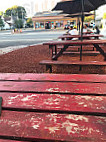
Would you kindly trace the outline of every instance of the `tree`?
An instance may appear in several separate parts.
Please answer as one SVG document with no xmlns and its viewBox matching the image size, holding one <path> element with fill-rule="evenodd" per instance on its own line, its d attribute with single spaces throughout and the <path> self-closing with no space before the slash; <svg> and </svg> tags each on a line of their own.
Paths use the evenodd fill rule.
<svg viewBox="0 0 106 142">
<path fill-rule="evenodd" d="M 3 16 L 3 11 L 0 11 L 0 16 Z"/>
<path fill-rule="evenodd" d="M 104 13 L 103 18 L 104 19 L 106 19 L 106 13 Z"/>
<path fill-rule="evenodd" d="M 15 6 L 12 7 L 7 9 L 5 12 L 5 15 L 9 16 L 14 15 L 12 16 L 16 16 L 20 19 L 24 19 L 26 16 L 26 11 L 24 7 L 15 5 Z"/>
<path fill-rule="evenodd" d="M 26 22 L 26 23 L 28 27 L 32 27 L 33 25 L 33 23 L 32 18 L 28 18 Z"/>
<path fill-rule="evenodd" d="M 2 19 L 0 17 L 0 28 L 2 29 L 4 27 L 4 23 Z"/>
<path fill-rule="evenodd" d="M 15 20 L 15 24 L 14 22 L 15 28 L 23 28 L 23 23 L 22 19 Z"/>
<path fill-rule="evenodd" d="M 94 20 L 94 15 L 90 16 L 84 18 L 84 22 L 91 22 L 89 21 Z"/>
</svg>

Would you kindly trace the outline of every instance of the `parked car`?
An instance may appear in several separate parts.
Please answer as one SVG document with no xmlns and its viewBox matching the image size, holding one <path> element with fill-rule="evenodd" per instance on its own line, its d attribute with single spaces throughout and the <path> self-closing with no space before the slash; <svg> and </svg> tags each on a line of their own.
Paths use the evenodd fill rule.
<svg viewBox="0 0 106 142">
<path fill-rule="evenodd" d="M 66 24 L 64 28 L 65 29 L 70 29 L 68 28 L 71 26 Z"/>
</svg>

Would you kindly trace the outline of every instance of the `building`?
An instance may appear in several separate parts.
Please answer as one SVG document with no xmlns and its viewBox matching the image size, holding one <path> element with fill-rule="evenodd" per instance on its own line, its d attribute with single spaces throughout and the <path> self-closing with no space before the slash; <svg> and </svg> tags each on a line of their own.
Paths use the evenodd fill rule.
<svg viewBox="0 0 106 142">
<path fill-rule="evenodd" d="M 77 24 L 77 18 L 64 17 L 66 16 L 65 14 L 61 14 L 60 12 L 49 11 L 45 11 L 43 12 L 39 12 L 34 15 L 32 19 L 33 21 L 34 27 L 35 29 L 40 28 L 51 29 L 52 27 L 52 29 L 56 28 L 60 28 L 60 27 L 64 28 L 64 27 L 67 23 L 68 25 L 72 24 L 76 26 Z"/>
</svg>

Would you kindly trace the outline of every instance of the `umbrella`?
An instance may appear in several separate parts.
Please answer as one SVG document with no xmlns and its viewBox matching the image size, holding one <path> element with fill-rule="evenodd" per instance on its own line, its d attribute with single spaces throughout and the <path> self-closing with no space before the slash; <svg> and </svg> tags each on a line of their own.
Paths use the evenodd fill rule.
<svg viewBox="0 0 106 142">
<path fill-rule="evenodd" d="M 73 14 L 69 14 L 66 16 L 64 17 L 71 17 L 72 18 L 77 17 L 81 17 L 82 15 L 82 13 L 77 13 Z M 84 16 L 90 16 L 95 14 L 93 14 L 88 12 L 84 12 Z"/>
<path fill-rule="evenodd" d="M 84 12 L 88 12 L 94 10 L 95 10 L 100 6 L 104 4 L 106 4 L 106 0 L 66 0 L 65 2 L 65 0 L 61 2 L 56 3 L 58 4 L 51 10 L 62 10 L 63 12 L 64 13 L 69 14 L 73 14 L 81 12 L 81 18 L 82 22 L 81 35 L 83 34 L 82 31 L 83 33 L 83 26 L 84 16 Z M 81 36 L 81 40 L 82 40 L 82 36 Z"/>
<path fill-rule="evenodd" d="M 69 14 L 64 17 L 72 17 L 70 18 L 78 17 L 78 19 L 79 23 L 78 21 L 79 32 L 80 34 L 80 24 L 79 17 L 83 16 L 82 15 L 82 13 L 77 13 L 73 14 Z M 84 12 L 84 16 L 90 16 L 95 14 L 93 14 L 88 12 Z"/>
<path fill-rule="evenodd" d="M 70 14 L 80 13 L 81 12 L 83 8 L 82 9 L 82 4 L 83 2 L 84 12 L 88 12 L 94 10 L 95 10 L 100 6 L 104 4 L 106 4 L 106 0 L 68 0 L 66 1 L 58 2 L 57 5 L 51 10 L 61 10 L 65 13 Z"/>
<path fill-rule="evenodd" d="M 81 19 L 82 23 L 81 34 L 81 42 L 83 39 L 83 26 L 84 16 L 84 12 L 88 12 L 94 10 L 95 10 L 100 6 L 106 4 L 106 0 L 65 0 L 67 1 L 58 2 L 57 5 L 51 10 L 61 10 L 64 12 L 62 13 L 69 14 L 73 14 L 81 12 Z M 82 47 L 81 45 L 80 56 L 80 60 L 82 60 Z"/>
</svg>

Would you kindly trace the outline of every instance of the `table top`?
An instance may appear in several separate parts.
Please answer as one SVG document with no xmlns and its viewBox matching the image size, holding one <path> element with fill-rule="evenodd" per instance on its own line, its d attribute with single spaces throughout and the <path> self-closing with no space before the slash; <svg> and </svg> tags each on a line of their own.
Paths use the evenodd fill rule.
<svg viewBox="0 0 106 142">
<path fill-rule="evenodd" d="M 80 35 L 71 35 L 67 34 L 69 35 L 63 35 L 57 38 L 60 38 L 58 39 L 67 38 L 80 38 L 82 36 Z M 95 37 L 103 37 L 103 35 L 97 34 L 85 34 L 84 33 L 83 38 L 87 38 L 90 37 L 88 38 Z"/>
<path fill-rule="evenodd" d="M 2 110 L 0 118 L 0 138 L 4 139 L 8 138 L 9 139 L 25 141 L 25 140 L 30 141 L 34 141 L 38 140 L 43 141 L 43 140 L 56 141 L 56 140 L 63 141 L 77 141 L 82 142 L 84 139 L 84 142 L 93 141 L 102 141 L 106 139 L 106 117 L 105 119 L 106 113 L 106 75 L 87 74 L 69 74 L 24 74 L 14 74 L 16 73 L 11 74 L 7 73 L 8 74 L 0 74 L 0 96 L 3 100 L 2 105 Z"/>
<path fill-rule="evenodd" d="M 51 41 L 43 43 L 43 45 L 87 45 L 90 44 L 88 45 L 97 44 L 106 44 L 106 40 L 82 40 L 84 41 L 78 40 L 69 40 L 67 41 Z"/>
</svg>

